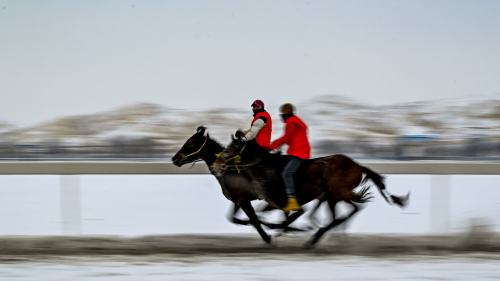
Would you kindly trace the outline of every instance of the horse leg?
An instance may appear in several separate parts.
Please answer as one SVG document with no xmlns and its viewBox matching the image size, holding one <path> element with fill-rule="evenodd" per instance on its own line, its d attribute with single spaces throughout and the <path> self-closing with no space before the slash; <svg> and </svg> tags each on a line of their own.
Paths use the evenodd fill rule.
<svg viewBox="0 0 500 281">
<path fill-rule="evenodd" d="M 288 213 L 284 213 L 285 215 L 285 220 L 283 223 L 276 225 L 270 226 L 266 223 L 265 225 L 274 229 L 278 228 L 283 229 L 283 232 L 278 234 L 277 236 L 279 236 L 284 233 L 286 232 L 295 231 L 299 232 L 302 231 L 307 231 L 313 229 L 310 227 L 305 228 L 307 229 L 301 229 L 288 226 L 291 224 L 301 216 L 305 213 L 303 209 L 300 209 L 300 210 L 296 212 L 289 216 Z M 312 223 L 316 226 L 318 225 L 314 216 L 323 202 L 324 199 L 320 199 L 314 206 L 311 210 L 311 212 L 309 215 L 309 219 L 314 222 Z"/>
<path fill-rule="evenodd" d="M 257 217 L 261 224 L 272 229 L 286 229 L 286 231 L 304 231 L 304 230 L 292 227 L 288 227 L 288 225 L 298 218 L 304 211 L 298 212 L 289 217 L 289 222 L 285 224 L 286 223 L 271 223 L 263 221 L 262 222 L 258 216 Z M 251 223 L 249 220 L 243 220 L 236 217 L 236 213 L 240 210 L 240 206 L 238 204 L 234 204 L 228 216 L 228 220 L 233 223 L 243 225 L 247 225 Z M 266 205 L 260 206 L 259 210 L 252 208 L 255 214 L 265 212 L 269 211 L 278 209 L 270 204 L 264 204 Z"/>
<path fill-rule="evenodd" d="M 336 218 L 335 215 L 335 207 L 338 202 L 339 201 L 336 201 L 328 200 L 328 204 L 330 208 L 330 210 L 332 214 L 332 220 L 330 224 L 326 226 L 321 228 L 314 234 L 312 238 L 307 244 L 308 246 L 312 246 L 317 243 L 322 236 L 328 231 L 334 227 L 339 225 L 345 222 L 355 214 L 359 211 L 359 207 L 355 204 L 350 201 L 347 201 L 353 208 L 350 213 L 345 216 L 341 218 Z"/>
<path fill-rule="evenodd" d="M 304 214 L 304 210 L 302 209 L 299 210 L 291 215 L 289 215 L 286 213 L 285 212 L 286 220 L 284 223 L 284 226 L 287 226 L 292 223 L 296 220 L 302 215 Z"/>
<path fill-rule="evenodd" d="M 287 226 L 290 224 L 300 216 L 303 212 L 302 209 L 300 215 L 299 212 L 295 213 L 290 217 L 286 217 L 290 220 L 288 223 L 281 222 L 283 223 L 274 223 L 266 222 L 262 220 L 259 218 L 261 224 L 271 229 L 286 229 L 286 231 L 303 231 L 303 230 Z M 267 204 L 263 206 L 265 207 L 261 207 L 260 210 L 255 209 L 256 214 L 260 213 L 263 213 L 274 210 L 275 210 L 279 209 L 270 204 Z"/>
<path fill-rule="evenodd" d="M 266 203 L 263 208 L 260 209 L 262 210 L 255 210 L 258 212 L 266 212 L 274 210 L 278 209 L 277 208 L 270 204 Z"/>
<path fill-rule="evenodd" d="M 236 214 L 240 209 L 241 208 L 238 204 L 234 204 L 233 207 L 229 213 L 228 220 L 232 222 L 233 223 L 241 225 L 248 225 L 250 224 L 250 220 L 243 220 L 236 217 Z M 261 222 L 259 218 L 260 223 L 272 229 L 283 229 L 283 223 L 278 224 L 274 223 L 269 223 L 262 221 Z M 261 209 L 263 210 L 255 210 L 254 208 L 255 213 L 261 212 L 265 212 L 271 210 L 275 210 L 276 208 L 268 204 L 267 204 Z M 290 227 L 289 231 L 300 231 L 299 229 L 291 228 Z"/>
<path fill-rule="evenodd" d="M 301 208 L 300 210 L 289 216 L 288 217 L 288 213 L 285 213 L 286 219 L 284 223 L 283 221 L 283 232 L 294 231 L 304 231 L 313 229 L 310 227 L 305 228 L 307 229 L 299 229 L 291 227 L 288 226 L 292 223 L 305 213 L 303 209 Z M 323 202 L 324 200 L 323 198 L 319 198 L 317 203 L 315 204 L 311 210 L 310 214 L 308 216 L 310 221 L 312 221 L 313 225 L 317 226 L 316 220 L 314 216 Z"/>
<path fill-rule="evenodd" d="M 251 222 L 248 220 L 242 220 L 236 217 L 236 213 L 239 211 L 240 207 L 239 205 L 234 203 L 233 206 L 233 207 L 229 214 L 228 219 L 230 221 L 233 223 L 243 225 L 247 225 Z"/>
<path fill-rule="evenodd" d="M 244 212 L 245 212 L 249 219 L 251 224 L 255 227 L 258 232 L 263 240 L 267 243 L 271 243 L 271 238 L 263 229 L 261 225 L 261 223 L 256 215 L 255 211 L 249 201 L 245 201 L 240 203 L 240 205 Z"/>
<path fill-rule="evenodd" d="M 273 223 L 265 223 L 263 222 L 264 225 L 272 229 L 277 229 L 282 230 L 276 234 L 275 237 L 278 237 L 282 235 L 287 232 L 303 232 L 311 229 L 303 229 L 289 226 L 292 223 L 303 214 L 305 213 L 302 209 L 289 216 L 288 213 L 284 212 L 285 218 L 283 222 L 275 224 Z"/>
<path fill-rule="evenodd" d="M 308 216 L 309 220 L 313 226 L 314 227 L 319 227 L 320 224 L 319 223 L 315 215 L 316 215 L 316 213 L 319 209 L 323 202 L 322 198 L 321 200 L 320 198 L 318 201 L 311 210 Z"/>
</svg>

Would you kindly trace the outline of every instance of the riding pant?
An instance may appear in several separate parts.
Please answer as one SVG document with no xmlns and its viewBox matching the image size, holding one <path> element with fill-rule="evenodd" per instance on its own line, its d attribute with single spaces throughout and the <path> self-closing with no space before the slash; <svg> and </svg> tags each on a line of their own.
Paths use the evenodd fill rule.
<svg viewBox="0 0 500 281">
<path fill-rule="evenodd" d="M 284 181 L 286 187 L 286 191 L 288 196 L 294 196 L 295 194 L 295 188 L 294 175 L 300 166 L 302 161 L 302 159 L 295 157 L 292 156 L 284 168 L 284 169 L 281 174 Z"/>
</svg>

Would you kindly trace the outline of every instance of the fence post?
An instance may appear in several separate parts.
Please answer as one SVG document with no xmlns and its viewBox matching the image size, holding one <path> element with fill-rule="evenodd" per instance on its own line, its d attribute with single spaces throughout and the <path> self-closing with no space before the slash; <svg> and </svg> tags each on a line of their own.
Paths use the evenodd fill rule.
<svg viewBox="0 0 500 281">
<path fill-rule="evenodd" d="M 77 235 L 81 234 L 81 209 L 80 186 L 80 180 L 78 175 L 60 175 L 60 202 L 61 224 L 61 231 L 63 235 Z"/>
</svg>

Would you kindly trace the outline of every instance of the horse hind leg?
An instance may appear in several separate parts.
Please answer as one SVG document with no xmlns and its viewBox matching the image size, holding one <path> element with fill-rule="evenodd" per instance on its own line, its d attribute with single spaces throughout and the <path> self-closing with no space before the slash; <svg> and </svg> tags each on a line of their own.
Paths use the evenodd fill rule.
<svg viewBox="0 0 500 281">
<path fill-rule="evenodd" d="M 341 218 L 337 218 L 335 214 L 335 208 L 338 202 L 339 201 L 328 200 L 328 204 L 332 215 L 332 221 L 327 226 L 320 228 L 306 244 L 307 247 L 311 247 L 315 245 L 326 232 L 335 227 L 341 224 L 346 222 L 348 220 L 359 211 L 359 207 L 354 203 L 350 201 L 345 201 L 350 204 L 353 208 L 350 213 L 345 216 Z"/>
<path fill-rule="evenodd" d="M 250 222 L 255 228 L 263 240 L 267 243 L 271 243 L 271 238 L 263 229 L 261 223 L 256 214 L 250 202 L 241 202 L 240 205 L 243 210 L 248 217 L 250 221 Z"/>
<path fill-rule="evenodd" d="M 320 223 L 316 215 L 319 210 L 319 209 L 324 201 L 324 199 L 323 198 L 319 198 L 318 200 L 310 211 L 308 215 L 308 219 L 311 225 L 310 227 L 312 228 L 319 227 L 320 225 Z"/>
</svg>

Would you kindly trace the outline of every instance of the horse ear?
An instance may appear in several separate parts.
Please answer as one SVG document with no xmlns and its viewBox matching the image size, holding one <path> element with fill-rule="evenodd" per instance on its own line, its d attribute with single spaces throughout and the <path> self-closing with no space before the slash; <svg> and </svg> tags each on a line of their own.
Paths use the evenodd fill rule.
<svg viewBox="0 0 500 281">
<path fill-rule="evenodd" d="M 235 134 L 236 138 L 239 140 L 241 140 L 244 136 L 245 135 L 243 131 L 239 130 L 237 130 Z"/>
<path fill-rule="evenodd" d="M 197 131 L 197 134 L 203 135 L 205 133 L 206 129 L 204 126 L 199 126 L 196 131 Z"/>
</svg>

